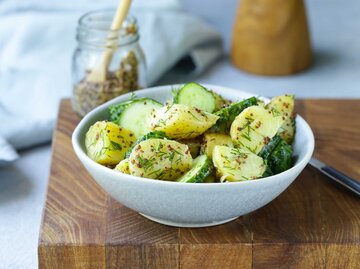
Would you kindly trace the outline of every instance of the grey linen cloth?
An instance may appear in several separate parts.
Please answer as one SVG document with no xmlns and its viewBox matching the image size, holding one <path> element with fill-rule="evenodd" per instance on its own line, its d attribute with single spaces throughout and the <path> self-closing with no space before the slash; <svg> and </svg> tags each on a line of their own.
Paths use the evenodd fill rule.
<svg viewBox="0 0 360 269">
<path fill-rule="evenodd" d="M 73 51 L 76 46 L 75 36 L 77 21 L 81 15 L 89 11 L 101 9 L 115 8 L 118 1 L 74 1 L 66 0 L 62 1 L 22 0 L 7 0 L 0 3 L 0 139 L 0 166 L 17 158 L 14 149 L 19 149 L 50 141 L 60 98 L 71 96 L 71 60 Z M 147 81 L 149 86 L 154 85 L 163 75 L 174 67 L 181 59 L 186 59 L 191 62 L 191 70 L 186 70 L 193 75 L 199 74 L 222 54 L 222 44 L 220 35 L 203 21 L 185 12 L 177 0 L 160 0 L 146 1 L 134 0 L 130 13 L 137 17 L 140 30 L 140 43 L 146 55 L 147 67 Z"/>
</svg>

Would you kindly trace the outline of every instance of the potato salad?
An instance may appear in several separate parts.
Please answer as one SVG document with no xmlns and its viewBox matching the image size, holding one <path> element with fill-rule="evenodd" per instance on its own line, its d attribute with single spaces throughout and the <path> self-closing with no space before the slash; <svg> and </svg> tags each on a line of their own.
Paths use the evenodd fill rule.
<svg viewBox="0 0 360 269">
<path fill-rule="evenodd" d="M 295 132 L 294 96 L 287 94 L 274 97 L 267 105 L 257 97 L 253 97 L 235 102 L 224 99 L 212 89 L 208 89 L 195 82 L 191 82 L 173 91 L 173 98 L 164 104 L 150 98 L 137 98 L 133 96 L 130 100 L 110 106 L 108 120 L 96 122 L 91 126 L 86 134 L 85 143 L 87 154 L 94 161 L 118 172 L 145 178 L 186 183 L 234 182 L 259 179 L 280 173 L 292 167 L 294 162 L 292 144 Z"/>
</svg>

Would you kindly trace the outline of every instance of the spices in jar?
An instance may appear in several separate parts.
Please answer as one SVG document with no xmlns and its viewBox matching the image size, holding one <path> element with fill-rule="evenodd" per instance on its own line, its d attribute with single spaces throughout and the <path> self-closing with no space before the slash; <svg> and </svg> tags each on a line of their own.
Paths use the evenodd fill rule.
<svg viewBox="0 0 360 269">
<path fill-rule="evenodd" d="M 79 45 L 74 54 L 73 61 L 73 78 L 74 82 L 72 103 L 73 109 L 82 117 L 91 110 L 96 107 L 122 94 L 145 87 L 145 59 L 141 48 L 138 42 L 139 38 L 137 24 L 134 18 L 127 18 L 121 30 L 115 35 L 105 26 L 110 25 L 112 16 L 108 11 L 99 11 L 86 14 L 80 19 L 77 38 Z M 107 49 L 110 43 L 113 50 L 111 62 L 104 81 L 96 82 L 87 79 L 92 69 L 96 67 L 103 52 Z M 116 36 L 116 40 L 109 38 L 111 35 Z"/>
</svg>

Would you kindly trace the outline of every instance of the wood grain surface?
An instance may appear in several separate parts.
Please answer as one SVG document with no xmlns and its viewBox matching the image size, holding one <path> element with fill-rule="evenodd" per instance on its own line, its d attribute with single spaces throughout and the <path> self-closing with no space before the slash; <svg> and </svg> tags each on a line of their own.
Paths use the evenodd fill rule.
<svg viewBox="0 0 360 269">
<path fill-rule="evenodd" d="M 234 65 L 241 69 L 251 73 L 266 75 L 286 75 L 295 73 L 303 70 L 310 66 L 312 58 L 310 39 L 307 23 L 306 13 L 303 0 L 241 0 L 239 6 L 233 29 L 231 52 L 231 59 Z"/>
<path fill-rule="evenodd" d="M 60 268 L 133 268 L 180 269 L 251 268 L 360 268 L 360 199 L 342 187 L 332 182 L 314 169 L 308 166 L 288 189 L 272 202 L 264 207 L 227 224 L 206 228 L 188 229 L 170 227 L 155 223 L 126 208 L 108 196 L 92 179 L 82 166 L 72 149 L 70 136 L 79 119 L 72 111 L 69 100 L 64 100 L 61 104 L 59 117 L 54 134 L 52 164 L 38 247 L 39 267 L 55 269 Z M 297 104 L 297 110 L 310 124 L 315 134 L 316 140 L 315 155 L 322 160 L 360 180 L 360 100 L 299 100 Z"/>
</svg>

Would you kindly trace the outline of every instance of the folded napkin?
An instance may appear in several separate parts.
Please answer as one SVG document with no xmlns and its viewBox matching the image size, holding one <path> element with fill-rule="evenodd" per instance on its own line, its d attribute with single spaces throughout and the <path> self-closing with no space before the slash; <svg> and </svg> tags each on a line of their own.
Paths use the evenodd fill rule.
<svg viewBox="0 0 360 269">
<path fill-rule="evenodd" d="M 4 0 L 0 4 L 0 136 L 15 148 L 19 149 L 45 142 L 50 140 L 57 112 L 58 105 L 60 98 L 71 96 L 71 57 L 76 46 L 75 35 L 78 17 L 89 11 L 108 8 L 115 8 L 118 1 L 104 1 L 66 0 L 62 1 L 28 0 Z M 134 2 L 130 12 L 138 19 L 140 34 L 140 42 L 146 55 L 147 65 L 147 83 L 151 86 L 182 59 L 190 59 L 193 67 L 190 71 L 194 74 L 198 74 L 222 54 L 221 36 L 206 24 L 197 18 L 185 12 L 177 0 L 138 0 Z"/>
</svg>

